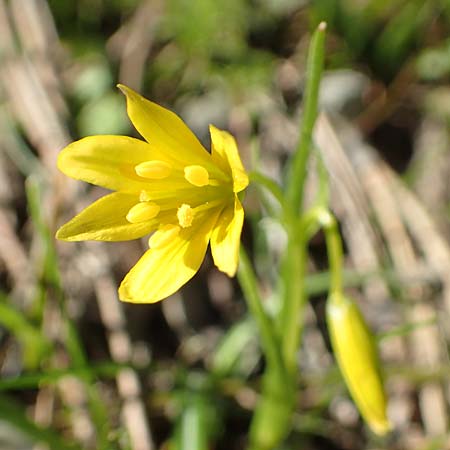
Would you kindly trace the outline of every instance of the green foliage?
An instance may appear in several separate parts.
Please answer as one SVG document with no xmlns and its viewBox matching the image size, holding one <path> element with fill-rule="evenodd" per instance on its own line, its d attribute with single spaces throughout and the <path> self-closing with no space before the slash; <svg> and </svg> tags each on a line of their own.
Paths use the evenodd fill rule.
<svg viewBox="0 0 450 450">
<path fill-rule="evenodd" d="M 81 447 L 67 439 L 63 438 L 60 434 L 53 430 L 41 427 L 37 425 L 31 420 L 27 416 L 24 412 L 22 407 L 9 397 L 0 395 L 0 419 L 6 421 L 19 429 L 31 439 L 35 442 L 45 444 L 52 450 L 81 450 Z"/>
<path fill-rule="evenodd" d="M 171 0 L 167 2 L 168 6 L 166 21 L 166 28 L 169 33 L 173 33 L 175 39 L 187 53 L 188 57 L 208 58 L 229 60 L 241 56 L 246 49 L 245 38 L 250 17 L 249 4 L 240 0 L 230 0 L 222 2 L 219 8 L 215 0 L 199 0 L 194 2 L 186 0 Z"/>
<path fill-rule="evenodd" d="M 426 81 L 437 81 L 450 75 L 450 40 L 447 39 L 439 46 L 424 49 L 418 56 L 416 66 L 419 77 Z"/>
<path fill-rule="evenodd" d="M 81 136 L 101 134 L 125 134 L 129 128 L 129 122 L 124 109 L 124 101 L 123 97 L 120 93 L 108 92 L 107 94 L 84 105 L 79 114 L 77 120 L 79 130 Z"/>
<path fill-rule="evenodd" d="M 377 39 L 374 50 L 374 56 L 376 63 L 386 71 L 391 76 L 399 69 L 399 62 L 405 61 L 418 40 L 424 26 L 429 19 L 431 11 L 431 4 L 421 1 L 407 2 L 392 18 Z"/>
<path fill-rule="evenodd" d="M 51 348 L 51 344 L 38 327 L 32 324 L 27 318 L 23 312 L 19 311 L 12 306 L 10 301 L 6 295 L 0 293 L 0 325 L 10 332 L 21 344 L 23 349 L 23 359 L 24 367 L 29 370 L 37 369 L 48 356 Z"/>
<path fill-rule="evenodd" d="M 328 22 L 325 61 L 326 68 L 359 70 L 370 78 L 368 92 L 360 94 L 365 108 L 370 109 L 373 91 L 381 90 L 389 101 L 390 82 L 406 70 L 417 83 L 412 93 L 419 95 L 417 111 L 440 123 L 450 124 L 450 91 L 446 84 L 450 76 L 450 6 L 447 0 L 316 0 L 307 3 L 294 0 L 197 0 L 172 0 L 147 3 L 155 8 L 156 26 L 143 27 L 151 45 L 143 64 L 141 90 L 156 101 L 180 105 L 218 91 L 227 111 L 245 112 L 244 130 L 258 147 L 264 139 L 259 135 L 274 111 L 290 120 L 297 111 L 302 95 L 316 100 L 324 50 L 309 66 L 307 81 L 317 82 L 305 91 L 304 60 L 311 32 L 323 19 Z M 155 421 L 170 421 L 172 427 L 171 450 L 207 450 L 220 438 L 230 417 L 248 423 L 253 402 L 246 409 L 235 400 L 243 396 L 262 399 L 252 429 L 252 441 L 279 444 L 290 450 L 303 445 L 309 433 L 329 438 L 340 433 L 328 411 L 333 398 L 343 389 L 335 369 L 312 378 L 296 373 L 306 297 L 323 295 L 336 280 L 336 270 L 322 271 L 306 276 L 308 238 L 323 226 L 315 215 L 308 225 L 298 210 L 306 175 L 306 162 L 310 149 L 310 135 L 318 106 L 313 102 L 304 115 L 300 163 L 292 163 L 290 177 L 279 184 L 259 173 L 252 174 L 252 181 L 258 188 L 258 206 L 287 231 L 291 245 L 280 273 L 269 252 L 267 231 L 260 226 L 261 212 L 248 220 L 260 228 L 253 243 L 253 258 L 244 255 L 240 274 L 242 289 L 252 313 L 226 325 L 206 367 L 193 371 L 191 361 L 171 355 L 168 372 L 183 375 L 173 392 L 169 386 L 162 414 Z M 57 417 L 51 427 L 38 427 L 25 412 L 34 391 L 55 387 L 66 375 L 77 378 L 87 393 L 86 409 L 97 433 L 95 449 L 126 449 L 125 429 L 117 422 L 116 411 L 105 402 L 105 394 L 112 396 L 112 379 L 124 366 L 108 361 L 92 362 L 93 349 L 86 347 L 82 328 L 70 316 L 52 232 L 54 218 L 46 216 L 49 186 L 41 155 L 35 150 L 36 136 L 28 136 L 8 100 L 0 105 L 0 136 L 9 128 L 14 147 L 0 139 L 1 147 L 25 182 L 26 200 L 18 201 L 15 227 L 30 254 L 30 269 L 36 277 L 27 306 L 19 305 L 14 290 L 0 293 L 0 325 L 8 339 L 18 343 L 21 350 L 16 373 L 0 379 L 0 390 L 25 393 L 20 403 L 10 395 L 0 396 L 0 419 L 16 426 L 34 442 L 42 442 L 52 449 L 75 450 L 79 448 L 69 436 L 65 405 L 56 404 Z M 140 43 L 127 22 L 145 2 L 138 0 L 48 0 L 49 10 L 54 19 L 63 50 L 56 59 L 68 108 L 67 125 L 74 138 L 96 134 L 131 134 L 122 98 L 114 86 L 123 72 L 123 53 L 113 47 L 129 38 L 127 50 Z M 382 277 L 391 287 L 404 283 L 398 273 L 390 269 L 364 273 L 345 269 L 338 278 L 345 288 L 360 288 Z M 56 343 L 44 334 L 43 321 L 47 305 L 51 304 L 62 317 L 61 335 Z M 295 388 L 299 383 L 318 393 L 310 410 L 294 414 Z M 406 335 L 437 321 L 433 318 L 422 322 L 405 322 L 381 334 L 379 341 Z M 320 192 L 315 202 L 325 209 L 329 203 L 328 175 L 319 163 Z M 284 92 L 278 76 L 285 63 L 294 67 L 295 86 Z M 261 285 L 278 282 L 270 301 L 262 307 L 259 277 L 263 277 Z M 281 442 L 293 426 L 300 443 Z M 292 211 L 285 213 L 286 194 L 280 186 L 288 187 Z M 433 381 L 445 379 L 446 367 L 432 376 Z M 46 79 L 45 89 L 53 93 L 53 81 Z M 441 448 L 444 444 L 438 439 L 428 448 Z M 225 114 L 224 121 L 232 125 L 235 118 Z M 224 405 L 225 397 L 233 406 L 231 413 Z M 12 82 L 2 93 L 16 90 Z M 418 384 L 430 378 L 428 372 L 419 379 Z M 141 326 L 130 323 L 131 334 Z M 115 408 L 120 409 L 120 399 L 114 397 Z M 384 120 L 385 109 L 374 120 Z M 59 351 L 64 355 L 64 365 L 60 365 Z M 164 372 L 157 364 L 151 370 Z M 237 304 L 243 293 L 235 293 Z M 252 261 L 256 261 L 257 271 L 252 270 Z M 294 297 L 299 291 L 305 298 Z M 265 353 L 265 367 L 260 361 Z M 279 309 L 284 299 L 285 310 Z"/>
<path fill-rule="evenodd" d="M 217 435 L 221 428 L 221 412 L 219 408 L 219 404 L 213 401 L 214 397 L 214 387 L 208 375 L 194 371 L 186 374 L 184 381 L 184 386 L 176 394 L 175 400 L 176 406 L 179 412 L 176 422 L 173 436 L 170 447 L 171 450 L 206 450 L 210 448 L 209 444 Z"/>
<path fill-rule="evenodd" d="M 313 2 L 311 11 L 314 24 L 321 20 L 326 20 L 331 29 L 336 29 L 345 42 L 344 52 L 347 50 L 349 59 L 359 61 L 370 66 L 374 73 L 384 79 L 392 79 L 395 75 L 414 53 L 416 49 L 424 46 L 423 35 L 424 31 L 431 25 L 436 12 L 433 6 L 433 2 L 420 0 L 408 1 L 399 0 L 391 1 L 370 0 L 363 2 L 352 0 L 320 0 Z"/>
<path fill-rule="evenodd" d="M 233 374 L 244 375 L 249 373 L 253 368 L 252 363 L 256 364 L 256 358 L 253 362 L 248 356 L 243 358 L 246 354 L 246 348 L 251 347 L 254 340 L 256 331 L 254 322 L 248 318 L 233 325 L 226 333 L 215 350 L 211 364 L 211 370 L 212 374 L 218 377 L 225 377 Z M 253 349 L 252 353 L 257 357 L 260 356 Z"/>
</svg>

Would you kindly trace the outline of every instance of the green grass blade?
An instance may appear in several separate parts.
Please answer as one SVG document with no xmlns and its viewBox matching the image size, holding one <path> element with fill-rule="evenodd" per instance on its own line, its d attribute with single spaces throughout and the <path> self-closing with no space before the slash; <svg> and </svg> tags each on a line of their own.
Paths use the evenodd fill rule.
<svg viewBox="0 0 450 450">
<path fill-rule="evenodd" d="M 100 377 L 111 378 L 115 377 L 118 372 L 127 366 L 110 362 L 105 363 L 75 368 L 49 370 L 36 373 L 29 373 L 14 377 L 0 379 L 0 391 L 23 389 L 35 389 L 46 385 L 50 385 L 54 384 L 64 377 L 69 375 L 76 376 L 80 378 L 86 377 L 86 374 L 95 377 Z"/>
<path fill-rule="evenodd" d="M 19 341 L 23 348 L 24 365 L 28 368 L 37 368 L 44 357 L 49 354 L 51 347 L 50 343 L 36 326 L 32 325 L 23 313 L 17 310 L 8 303 L 8 297 L 4 294 L 0 293 L 0 325 L 6 329 Z"/>
<path fill-rule="evenodd" d="M 44 255 L 42 279 L 43 289 L 47 289 L 49 285 L 55 292 L 65 326 L 65 344 L 72 362 L 72 366 L 76 369 L 89 367 L 89 362 L 85 353 L 82 342 L 75 325 L 71 320 L 66 308 L 65 296 L 62 287 L 58 264 L 58 259 L 53 236 L 46 222 L 41 209 L 42 199 L 43 182 L 36 177 L 28 177 L 26 185 L 26 191 L 29 209 L 35 228 L 45 247 Z M 94 384 L 95 376 L 90 369 L 84 370 L 79 378 L 83 380 L 88 396 L 88 405 L 90 414 L 95 426 L 97 437 L 97 450 L 106 450 L 109 445 L 109 422 L 108 413 L 97 386 Z"/>
<path fill-rule="evenodd" d="M 211 370 L 212 374 L 220 377 L 229 376 L 234 370 L 246 346 L 255 338 L 257 331 L 254 321 L 248 318 L 233 325 L 224 336 L 218 346 L 213 356 Z"/>
<path fill-rule="evenodd" d="M 44 428 L 37 425 L 28 418 L 20 406 L 14 401 L 8 397 L 0 395 L 0 419 L 5 421 L 21 430 L 24 433 L 32 440 L 37 443 L 46 443 L 51 450 L 82 450 L 80 446 L 70 442 L 65 438 L 61 437 L 56 431 L 49 428 Z"/>
</svg>

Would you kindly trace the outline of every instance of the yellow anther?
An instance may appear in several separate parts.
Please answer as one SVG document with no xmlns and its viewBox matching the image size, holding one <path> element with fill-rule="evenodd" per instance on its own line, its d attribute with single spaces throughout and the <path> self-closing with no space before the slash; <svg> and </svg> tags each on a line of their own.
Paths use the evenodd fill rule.
<svg viewBox="0 0 450 450">
<path fill-rule="evenodd" d="M 140 202 L 135 205 L 131 208 L 127 214 L 126 219 L 131 223 L 139 223 L 147 221 L 152 219 L 157 216 L 160 210 L 160 206 L 155 203 L 149 202 Z"/>
<path fill-rule="evenodd" d="M 145 178 L 154 179 L 162 179 L 167 178 L 170 174 L 172 170 L 172 166 L 168 163 L 164 161 L 158 160 L 151 160 L 138 164 L 135 168 L 135 172 L 140 176 Z"/>
<path fill-rule="evenodd" d="M 209 184 L 209 174 L 207 170 L 203 166 L 197 165 L 192 165 L 184 167 L 184 176 L 187 181 L 195 186 L 200 187 L 205 186 Z"/>
<path fill-rule="evenodd" d="M 179 225 L 184 228 L 190 227 L 192 223 L 194 216 L 194 210 L 187 204 L 182 204 L 178 209 L 177 213 L 177 217 L 179 222 Z"/>
<path fill-rule="evenodd" d="M 178 235 L 180 231 L 180 226 L 171 224 L 166 224 L 159 228 L 149 239 L 148 244 L 151 249 L 157 249 L 163 247 L 171 241 Z"/>
</svg>

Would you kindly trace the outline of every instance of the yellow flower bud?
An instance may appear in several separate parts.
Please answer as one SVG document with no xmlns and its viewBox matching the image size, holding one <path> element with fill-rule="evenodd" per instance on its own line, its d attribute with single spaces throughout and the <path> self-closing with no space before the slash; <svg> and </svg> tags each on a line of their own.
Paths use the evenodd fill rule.
<svg viewBox="0 0 450 450">
<path fill-rule="evenodd" d="M 363 317 L 354 302 L 340 293 L 334 293 L 329 298 L 327 304 L 327 322 L 334 353 L 348 389 L 362 416 L 374 433 L 381 435 L 387 433 L 391 427 L 386 414 L 386 406 L 387 402 L 379 366 L 377 350 L 372 336 Z"/>
</svg>

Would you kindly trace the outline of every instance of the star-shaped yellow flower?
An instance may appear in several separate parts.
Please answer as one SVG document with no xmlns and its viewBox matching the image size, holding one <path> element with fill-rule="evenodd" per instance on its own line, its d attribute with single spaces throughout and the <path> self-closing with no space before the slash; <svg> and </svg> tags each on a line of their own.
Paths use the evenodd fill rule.
<svg viewBox="0 0 450 450">
<path fill-rule="evenodd" d="M 152 303 L 164 299 L 179 289 L 198 271 L 210 242 L 214 264 L 231 277 L 236 273 L 244 212 L 237 194 L 248 186 L 248 177 L 242 165 L 234 138 L 229 133 L 210 126 L 212 152 L 208 152 L 176 114 L 144 98 L 126 86 L 118 85 L 127 98 L 127 112 L 134 126 L 147 142 L 124 136 L 90 136 L 75 142 L 63 149 L 58 158 L 58 168 L 68 176 L 116 191 L 96 201 L 59 229 L 56 235 L 58 239 L 73 241 L 89 240 L 116 241 L 136 239 L 152 233 L 149 240 L 149 248 L 122 281 L 119 291 L 120 300 L 138 303 Z"/>
</svg>

